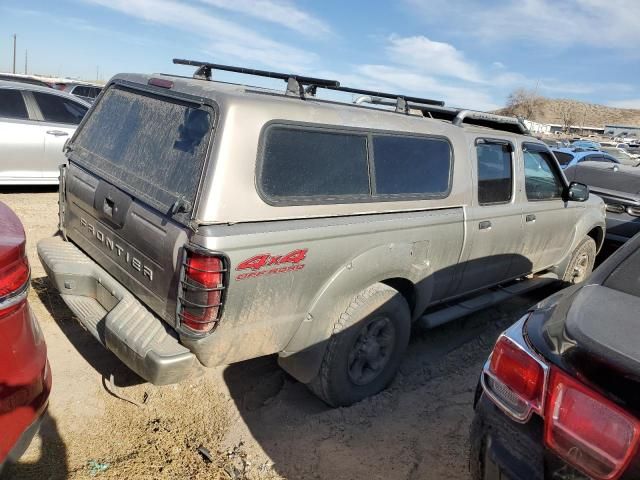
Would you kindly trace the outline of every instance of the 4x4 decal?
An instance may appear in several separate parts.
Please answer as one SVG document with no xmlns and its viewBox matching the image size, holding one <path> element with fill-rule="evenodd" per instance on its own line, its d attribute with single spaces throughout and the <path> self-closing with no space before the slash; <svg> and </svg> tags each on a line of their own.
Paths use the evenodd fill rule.
<svg viewBox="0 0 640 480">
<path fill-rule="evenodd" d="M 252 270 L 252 272 L 238 275 L 235 280 L 241 280 L 249 278 L 254 278 L 260 276 L 284 273 L 303 269 L 305 265 L 301 263 L 306 257 L 308 249 L 298 249 L 290 252 L 285 255 L 272 255 L 268 253 L 256 255 L 239 263 L 236 269 L 237 271 Z M 262 269 L 265 267 L 275 267 L 270 269 Z"/>
</svg>

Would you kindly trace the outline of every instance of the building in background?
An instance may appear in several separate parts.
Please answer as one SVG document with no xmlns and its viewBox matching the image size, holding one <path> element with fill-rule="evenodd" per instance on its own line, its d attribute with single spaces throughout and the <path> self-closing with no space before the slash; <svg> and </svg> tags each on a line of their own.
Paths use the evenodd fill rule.
<svg viewBox="0 0 640 480">
<path fill-rule="evenodd" d="M 630 138 L 635 138 L 640 139 L 640 126 L 632 126 L 610 125 L 605 125 L 605 135 L 613 137 Z"/>
</svg>

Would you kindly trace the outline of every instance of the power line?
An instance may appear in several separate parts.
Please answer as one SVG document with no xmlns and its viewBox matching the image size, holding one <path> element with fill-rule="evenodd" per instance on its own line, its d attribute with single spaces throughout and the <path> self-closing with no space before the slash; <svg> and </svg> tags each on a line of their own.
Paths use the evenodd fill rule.
<svg viewBox="0 0 640 480">
<path fill-rule="evenodd" d="M 16 72 L 16 39 L 17 35 L 15 33 L 13 36 L 13 67 L 12 71 L 14 75 Z"/>
</svg>

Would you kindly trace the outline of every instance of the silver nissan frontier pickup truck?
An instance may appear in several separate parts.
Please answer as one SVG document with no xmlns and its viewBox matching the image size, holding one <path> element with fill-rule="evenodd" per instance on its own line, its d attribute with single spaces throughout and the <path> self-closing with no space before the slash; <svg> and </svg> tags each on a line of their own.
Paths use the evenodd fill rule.
<svg viewBox="0 0 640 480">
<path fill-rule="evenodd" d="M 336 81 L 182 60 L 173 62 L 198 67 L 194 78 L 164 75 L 120 74 L 111 79 L 65 148 L 68 165 L 61 167 L 59 235 L 39 242 L 38 253 L 50 279 L 81 324 L 138 375 L 155 384 L 177 383 L 201 369 L 277 353 L 280 365 L 331 406 L 348 405 L 385 389 L 396 374 L 414 322 L 433 327 L 492 303 L 532 282 L 551 278 L 575 284 L 588 277 L 605 234 L 604 204 L 579 183 L 569 184 L 547 146 L 530 136 L 519 119 L 447 107 L 438 101 L 344 87 Z M 212 81 L 217 69 L 283 79 L 287 86 L 281 91 Z M 319 99 L 320 89 L 360 95 L 351 103 Z"/>
</svg>

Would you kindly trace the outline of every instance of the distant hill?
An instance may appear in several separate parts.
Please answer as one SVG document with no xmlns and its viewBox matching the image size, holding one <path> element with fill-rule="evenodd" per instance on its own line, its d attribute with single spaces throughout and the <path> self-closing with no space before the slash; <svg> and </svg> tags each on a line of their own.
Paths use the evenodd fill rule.
<svg viewBox="0 0 640 480">
<path fill-rule="evenodd" d="M 541 123 L 563 124 L 563 113 L 569 109 L 573 110 L 574 125 L 579 125 L 599 127 L 606 125 L 619 125 L 640 126 L 640 109 L 633 109 L 617 108 L 565 99 L 552 99 L 541 97 L 534 103 L 533 109 L 534 113 L 529 120 Z M 503 114 L 507 113 L 504 108 L 495 112 Z"/>
</svg>

